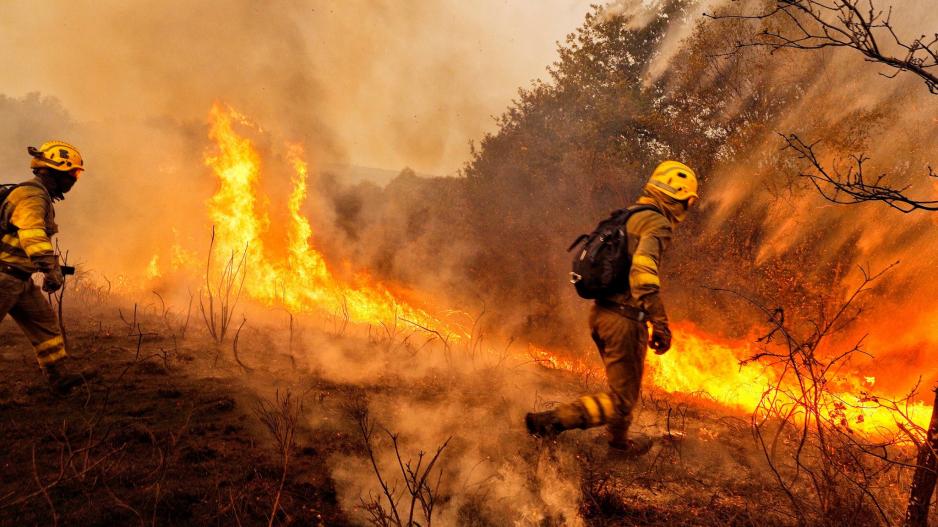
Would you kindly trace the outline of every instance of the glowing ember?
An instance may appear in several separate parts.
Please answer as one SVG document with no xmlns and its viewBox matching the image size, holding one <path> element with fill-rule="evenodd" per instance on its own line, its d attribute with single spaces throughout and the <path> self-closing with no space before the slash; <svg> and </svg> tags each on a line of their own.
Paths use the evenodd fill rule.
<svg viewBox="0 0 938 527">
<path fill-rule="evenodd" d="M 154 255 L 149 262 L 147 266 L 146 273 L 146 277 L 151 280 L 160 278 L 162 274 L 160 270 L 159 259 L 159 255 Z"/>
</svg>

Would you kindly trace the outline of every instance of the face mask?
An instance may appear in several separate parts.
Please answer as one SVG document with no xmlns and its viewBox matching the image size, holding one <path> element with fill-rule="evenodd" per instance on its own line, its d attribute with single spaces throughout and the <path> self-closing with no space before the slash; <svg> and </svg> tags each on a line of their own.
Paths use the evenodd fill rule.
<svg viewBox="0 0 938 527">
<path fill-rule="evenodd" d="M 687 215 L 687 207 L 685 203 L 669 196 L 663 195 L 651 189 L 645 189 L 642 196 L 639 200 L 640 203 L 648 203 L 657 206 L 668 219 L 675 226 L 686 219 Z"/>
<path fill-rule="evenodd" d="M 62 194 L 69 192 L 74 185 L 78 179 L 70 175 L 66 175 L 57 178 L 56 183 L 58 191 Z"/>
</svg>

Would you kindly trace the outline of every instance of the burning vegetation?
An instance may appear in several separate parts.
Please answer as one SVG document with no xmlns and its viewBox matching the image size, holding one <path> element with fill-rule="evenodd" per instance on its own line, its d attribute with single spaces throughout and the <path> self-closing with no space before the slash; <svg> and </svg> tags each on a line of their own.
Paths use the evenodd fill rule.
<svg viewBox="0 0 938 527">
<path fill-rule="evenodd" d="M 183 211 L 167 210 L 163 224 L 138 226 L 147 236 L 125 261 L 109 262 L 94 248 L 53 301 L 75 360 L 100 366 L 102 375 L 66 400 L 42 392 L 24 360 L 26 343 L 6 321 L 0 331 L 4 378 L 0 390 L 0 435 L 9 439 L 1 457 L 0 525 L 54 524 L 389 525 L 926 525 L 935 477 L 933 405 L 934 279 L 933 154 L 935 150 L 934 41 L 904 39 L 901 28 L 930 20 L 919 5 L 891 14 L 875 1 L 707 2 L 673 0 L 595 7 L 558 48 L 559 59 L 497 119 L 497 130 L 479 139 L 458 177 L 420 177 L 407 169 L 387 185 L 342 182 L 328 167 L 326 142 L 256 118 L 223 98 L 211 106 L 205 126 L 165 126 L 187 142 L 180 167 L 160 167 L 193 180 Z M 701 176 L 701 204 L 676 233 L 663 272 L 674 343 L 670 353 L 647 358 L 641 413 L 633 427 L 655 440 L 650 454 L 638 460 L 616 459 L 592 431 L 536 440 L 524 433 L 523 412 L 549 409 L 576 394 L 604 389 L 604 372 L 585 327 L 586 308 L 566 281 L 569 241 L 610 212 L 633 201 L 658 160 L 680 157 Z M 5 114 L 46 103 L 1 100 Z M 863 59 L 885 64 L 890 78 L 883 77 Z"/>
</svg>

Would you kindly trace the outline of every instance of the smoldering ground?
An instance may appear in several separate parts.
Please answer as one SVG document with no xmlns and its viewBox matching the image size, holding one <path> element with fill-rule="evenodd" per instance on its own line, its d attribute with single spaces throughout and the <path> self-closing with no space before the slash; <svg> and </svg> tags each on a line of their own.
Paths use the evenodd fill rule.
<svg viewBox="0 0 938 527">
<path fill-rule="evenodd" d="M 584 505 L 585 500 L 608 499 L 623 506 L 614 493 L 635 497 L 640 508 L 681 511 L 666 514 L 673 519 L 713 498 L 712 487 L 738 486 L 721 500 L 771 487 L 758 453 L 742 446 L 745 440 L 737 434 L 747 426 L 745 420 L 725 417 L 725 408 L 695 406 L 650 390 L 635 424 L 636 430 L 654 437 L 681 433 L 689 437 L 678 444 L 660 444 L 646 461 L 622 460 L 607 451 L 604 429 L 571 433 L 557 442 L 532 440 L 523 427 L 523 413 L 531 409 L 547 409 L 577 394 L 602 390 L 602 377 L 584 373 L 575 375 L 544 369 L 518 344 L 496 348 L 496 344 L 470 341 L 442 343 L 438 336 L 403 322 L 398 325 L 364 328 L 332 326 L 324 331 L 313 320 L 296 319 L 293 349 L 296 357 L 292 367 L 279 358 L 266 363 L 277 379 L 271 385 L 263 373 L 241 379 L 266 396 L 289 387 L 303 393 L 306 423 L 322 437 L 336 437 L 356 445 L 352 450 L 333 453 L 328 462 L 343 507 L 355 521 L 366 522 L 374 502 L 390 514 L 391 509 L 382 484 L 386 484 L 403 517 L 411 509 L 402 471 L 427 466 L 440 447 L 444 447 L 427 481 L 434 494 L 433 523 L 440 525 L 586 525 L 609 513 L 598 505 Z M 249 332 L 242 342 L 241 359 L 250 366 L 264 363 L 270 349 L 286 350 L 283 321 L 255 335 Z M 355 394 L 342 396 L 335 386 L 348 386 Z M 657 489 L 647 494 L 636 490 L 648 486 Z M 724 422 L 711 420 L 718 415 L 724 416 Z M 366 438 L 358 426 L 368 427 Z M 309 373 L 315 381 L 307 388 Z M 418 501 L 416 518 L 422 518 Z"/>
</svg>

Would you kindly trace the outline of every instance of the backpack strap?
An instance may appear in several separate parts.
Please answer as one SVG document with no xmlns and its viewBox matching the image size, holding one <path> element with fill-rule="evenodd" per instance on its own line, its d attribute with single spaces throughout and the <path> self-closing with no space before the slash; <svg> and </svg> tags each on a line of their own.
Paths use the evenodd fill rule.
<svg viewBox="0 0 938 527">
<path fill-rule="evenodd" d="M 657 206 L 650 204 L 639 204 L 615 210 L 610 213 L 610 218 L 614 217 L 621 214 L 627 214 L 626 221 L 635 213 L 650 210 L 663 214 Z M 570 252 L 581 243 L 590 239 L 590 234 L 582 234 L 574 240 L 568 248 L 566 252 Z"/>
<path fill-rule="evenodd" d="M 576 238 L 572 244 L 569 247 L 567 251 L 569 252 L 571 251 L 577 246 L 584 241 L 589 239 L 589 235 L 587 234 L 581 234 L 580 236 Z"/>
<path fill-rule="evenodd" d="M 663 215 L 662 211 L 655 205 L 645 203 L 631 206 L 624 209 L 619 209 L 627 211 L 630 216 L 638 212 L 641 212 L 647 210 L 651 210 Z"/>
</svg>

